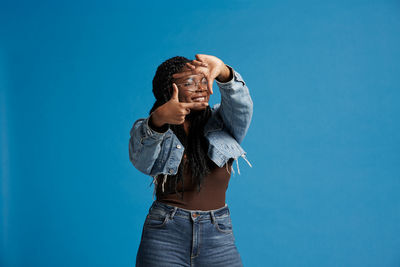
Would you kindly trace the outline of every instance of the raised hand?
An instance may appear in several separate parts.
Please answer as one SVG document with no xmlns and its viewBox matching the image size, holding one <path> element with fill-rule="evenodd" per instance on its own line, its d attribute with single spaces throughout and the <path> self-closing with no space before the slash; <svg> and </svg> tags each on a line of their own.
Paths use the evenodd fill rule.
<svg viewBox="0 0 400 267">
<path fill-rule="evenodd" d="M 226 82 L 229 78 L 231 76 L 231 72 L 229 68 L 225 65 L 223 61 L 216 57 L 211 55 L 195 54 L 196 59 L 191 62 L 186 64 L 190 70 L 174 74 L 173 77 L 177 79 L 181 78 L 188 75 L 195 74 L 203 74 L 207 78 L 208 84 L 208 89 L 210 94 L 214 93 L 212 87 L 214 79 L 217 79 L 222 82 Z"/>
<path fill-rule="evenodd" d="M 185 120 L 185 116 L 190 113 L 190 109 L 196 110 L 200 110 L 206 108 L 209 104 L 205 102 L 195 102 L 187 103 L 179 101 L 179 90 L 176 84 L 174 83 L 172 84 L 173 90 L 173 94 L 170 100 L 158 108 L 152 113 L 151 118 L 153 124 L 157 127 L 161 127 L 165 124 L 174 124 L 176 125 L 183 124 Z"/>
</svg>

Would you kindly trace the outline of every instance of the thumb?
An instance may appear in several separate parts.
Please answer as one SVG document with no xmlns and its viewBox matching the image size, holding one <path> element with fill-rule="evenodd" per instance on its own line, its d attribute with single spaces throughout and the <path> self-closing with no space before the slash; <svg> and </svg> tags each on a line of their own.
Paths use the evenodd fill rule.
<svg viewBox="0 0 400 267">
<path fill-rule="evenodd" d="M 173 89 L 173 93 L 171 99 L 173 99 L 179 102 L 178 94 L 179 92 L 177 85 L 174 83 L 172 85 Z"/>
</svg>

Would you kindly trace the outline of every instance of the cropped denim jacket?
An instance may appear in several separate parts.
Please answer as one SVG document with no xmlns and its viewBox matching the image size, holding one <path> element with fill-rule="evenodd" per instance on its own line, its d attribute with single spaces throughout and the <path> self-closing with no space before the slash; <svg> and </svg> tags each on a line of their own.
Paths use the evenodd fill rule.
<svg viewBox="0 0 400 267">
<path fill-rule="evenodd" d="M 253 110 L 253 103 L 246 85 L 240 74 L 227 65 L 233 71 L 233 80 L 223 83 L 216 81 L 220 90 L 221 98 L 221 103 L 213 106 L 211 116 L 204 128 L 204 135 L 209 142 L 208 155 L 211 160 L 219 167 L 223 167 L 231 157 L 236 160 L 238 172 L 240 174 L 238 162 L 238 158 L 241 157 L 251 166 L 251 165 L 245 157 L 246 153 L 240 145 L 246 134 L 251 121 Z M 157 184 L 156 178 L 160 175 L 164 176 L 162 187 L 163 190 L 168 175 L 174 175 L 176 174 L 184 152 L 184 147 L 174 133 L 169 127 L 165 133 L 160 133 L 149 127 L 148 121 L 150 116 L 146 118 L 142 118 L 135 121 L 130 132 L 129 149 L 129 156 L 132 163 L 138 170 L 145 174 L 153 177 L 153 183 Z"/>
</svg>

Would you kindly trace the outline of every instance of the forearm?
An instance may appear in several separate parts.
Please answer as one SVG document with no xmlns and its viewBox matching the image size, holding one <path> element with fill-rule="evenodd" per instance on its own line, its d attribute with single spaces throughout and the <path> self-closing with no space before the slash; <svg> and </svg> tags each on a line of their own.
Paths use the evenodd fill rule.
<svg viewBox="0 0 400 267">
<path fill-rule="evenodd" d="M 249 91 L 245 83 L 240 74 L 236 72 L 232 69 L 232 79 L 225 83 L 217 82 L 220 89 L 221 95 L 221 100 L 220 113 L 225 125 L 229 130 L 233 137 L 240 143 L 246 135 L 248 129 L 252 118 L 253 110 L 253 102 L 250 96 Z"/>
<path fill-rule="evenodd" d="M 217 77 L 216 78 L 217 81 L 221 83 L 225 83 L 231 81 L 233 77 L 233 72 L 231 68 L 230 68 L 226 65 L 224 65 L 224 67 L 221 71 L 220 75 Z"/>
<path fill-rule="evenodd" d="M 146 174 L 151 175 L 151 171 L 155 162 L 160 154 L 161 146 L 162 140 L 163 142 L 164 133 L 159 133 L 150 128 L 148 123 L 150 116 L 149 118 L 137 120 L 134 124 L 130 132 L 129 149 L 129 154 L 130 160 L 135 167 L 140 171 Z"/>
<path fill-rule="evenodd" d="M 163 122 L 160 120 L 156 111 L 154 111 L 150 116 L 148 122 L 149 127 L 153 130 L 159 133 L 164 133 L 168 130 L 169 126 L 168 124 Z"/>
</svg>

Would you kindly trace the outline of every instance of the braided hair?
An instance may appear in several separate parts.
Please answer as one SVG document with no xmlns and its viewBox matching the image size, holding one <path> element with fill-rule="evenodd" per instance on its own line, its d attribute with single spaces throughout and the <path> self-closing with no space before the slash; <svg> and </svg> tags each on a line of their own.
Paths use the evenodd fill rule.
<svg viewBox="0 0 400 267">
<path fill-rule="evenodd" d="M 183 145 L 185 149 L 184 153 L 187 155 L 186 160 L 182 160 L 175 175 L 168 175 L 167 180 L 166 195 L 171 189 L 171 182 L 175 181 L 174 190 L 178 195 L 177 187 L 178 183 L 182 183 L 182 190 L 181 199 L 183 199 L 184 187 L 184 182 L 183 173 L 187 174 L 191 176 L 192 184 L 195 182 L 199 193 L 205 176 L 207 176 L 216 165 L 210 160 L 207 154 L 208 148 L 208 143 L 203 134 L 204 126 L 211 115 L 211 110 L 208 105 L 205 110 L 193 110 L 184 118 L 190 122 L 189 132 L 187 135 L 182 125 L 169 125 L 170 128 L 178 138 Z M 188 58 L 177 56 L 167 60 L 158 66 L 156 73 L 153 79 L 153 93 L 156 99 L 154 104 L 149 113 L 151 114 L 156 109 L 170 100 L 173 90 L 172 85 L 173 79 L 172 75 L 181 71 L 186 63 L 191 62 Z"/>
</svg>

